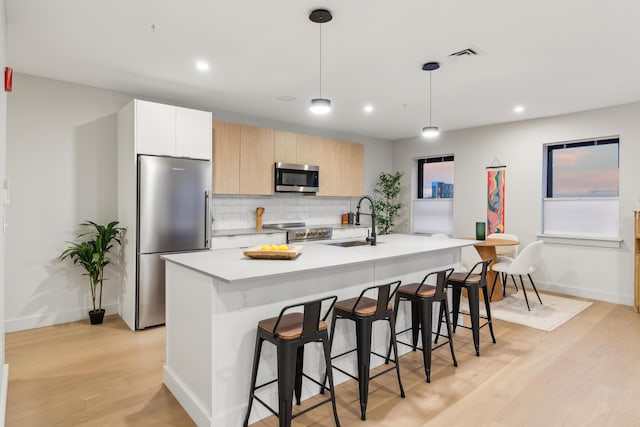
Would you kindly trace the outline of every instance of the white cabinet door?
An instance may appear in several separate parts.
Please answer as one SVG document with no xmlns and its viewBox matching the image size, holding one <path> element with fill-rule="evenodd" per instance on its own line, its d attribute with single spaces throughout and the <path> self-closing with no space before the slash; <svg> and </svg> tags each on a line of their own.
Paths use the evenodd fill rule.
<svg viewBox="0 0 640 427">
<path fill-rule="evenodd" d="M 136 146 L 136 153 L 140 154 L 163 155 L 167 155 L 171 156 L 175 155 L 176 115 L 174 106 L 161 104 L 140 100 L 136 100 L 135 106 Z"/>
<path fill-rule="evenodd" d="M 176 155 L 179 157 L 185 157 L 211 160 L 212 136 L 212 113 L 180 107 L 176 107 Z"/>
<path fill-rule="evenodd" d="M 231 235 L 229 236 L 217 236 L 212 238 L 212 248 L 215 249 L 238 248 L 247 247 L 251 246 L 251 235 Z"/>
</svg>

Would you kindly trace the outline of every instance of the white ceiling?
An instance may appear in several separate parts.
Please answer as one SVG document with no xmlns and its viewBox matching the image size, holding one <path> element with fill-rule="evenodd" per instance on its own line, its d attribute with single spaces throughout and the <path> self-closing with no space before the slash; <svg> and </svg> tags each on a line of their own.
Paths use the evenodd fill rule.
<svg viewBox="0 0 640 427">
<path fill-rule="evenodd" d="M 307 126 L 387 139 L 415 136 L 428 124 L 428 72 L 420 70 L 423 63 L 438 60 L 442 67 L 433 73 L 432 119 L 443 131 L 559 114 L 640 101 L 640 2 L 636 0 L 485 0 L 313 0 L 7 0 L 8 64 L 18 72 L 125 92 L 140 97 L 171 100 L 177 104 L 239 113 Z M 323 58 L 323 96 L 331 98 L 334 109 L 328 116 L 313 116 L 308 110 L 309 99 L 318 97 L 319 26 L 307 20 L 310 10 L 328 8 L 335 18 L 322 26 Z M 453 61 L 448 54 L 467 48 L 474 48 L 481 54 Z M 195 60 L 209 61 L 211 69 L 203 74 L 194 68 Z M 370 115 L 363 112 L 363 105 L 370 102 L 376 108 Z M 525 106 L 525 112 L 517 116 L 512 110 L 517 103 Z M 277 99 L 284 95 L 296 99 L 287 103 Z"/>
</svg>

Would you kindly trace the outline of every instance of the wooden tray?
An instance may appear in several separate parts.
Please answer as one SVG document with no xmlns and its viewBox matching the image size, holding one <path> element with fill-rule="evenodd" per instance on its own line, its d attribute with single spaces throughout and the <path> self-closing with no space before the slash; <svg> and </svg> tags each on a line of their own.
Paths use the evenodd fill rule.
<svg viewBox="0 0 640 427">
<path fill-rule="evenodd" d="M 261 246 L 257 246 L 249 248 L 243 252 L 246 257 L 257 259 L 293 259 L 297 257 L 303 251 L 303 246 L 295 245 L 288 245 L 289 250 L 285 251 L 271 250 L 261 250 Z"/>
</svg>

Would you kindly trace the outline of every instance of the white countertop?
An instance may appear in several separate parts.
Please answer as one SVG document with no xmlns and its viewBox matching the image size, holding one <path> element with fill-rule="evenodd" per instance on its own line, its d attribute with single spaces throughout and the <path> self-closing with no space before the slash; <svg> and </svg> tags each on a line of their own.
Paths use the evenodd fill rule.
<svg viewBox="0 0 640 427">
<path fill-rule="evenodd" d="M 251 259 L 243 255 L 244 249 L 223 249 L 166 255 L 162 258 L 205 274 L 230 283 L 270 276 L 285 275 L 352 264 L 371 262 L 377 260 L 412 255 L 445 249 L 472 245 L 477 242 L 472 240 L 433 238 L 425 236 L 402 234 L 393 234 L 378 237 L 378 246 L 339 247 L 326 244 L 302 244 L 304 248 L 302 253 L 294 260 L 273 260 Z"/>
</svg>

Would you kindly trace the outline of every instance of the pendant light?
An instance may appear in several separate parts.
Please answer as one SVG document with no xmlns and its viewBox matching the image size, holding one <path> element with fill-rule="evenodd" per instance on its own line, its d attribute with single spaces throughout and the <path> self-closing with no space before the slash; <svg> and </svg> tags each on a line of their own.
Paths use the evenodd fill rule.
<svg viewBox="0 0 640 427">
<path fill-rule="evenodd" d="M 322 24 L 332 20 L 332 15 L 328 10 L 322 9 L 316 9 L 311 12 L 309 18 L 312 22 L 320 24 L 319 26 L 320 30 L 319 45 L 319 97 L 311 100 L 310 111 L 315 114 L 326 114 L 330 112 L 331 108 L 331 100 L 322 97 Z"/>
<path fill-rule="evenodd" d="M 438 70 L 440 66 L 438 62 L 429 62 L 422 65 L 422 70 L 429 71 L 429 125 L 422 128 L 422 134 L 425 138 L 432 139 L 439 135 L 439 129 L 437 126 L 433 126 L 431 121 L 432 111 L 432 90 L 431 86 L 432 80 L 432 71 Z"/>
</svg>

